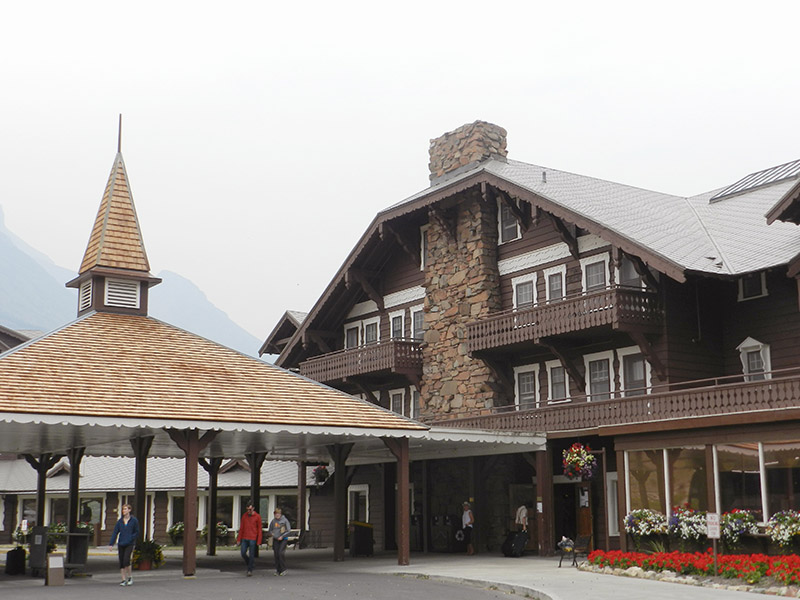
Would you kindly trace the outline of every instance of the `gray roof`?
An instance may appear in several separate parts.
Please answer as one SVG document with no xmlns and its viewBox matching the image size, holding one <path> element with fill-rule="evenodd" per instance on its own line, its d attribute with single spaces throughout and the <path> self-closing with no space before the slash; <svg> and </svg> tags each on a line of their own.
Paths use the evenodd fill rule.
<svg viewBox="0 0 800 600">
<path fill-rule="evenodd" d="M 800 228 L 793 224 L 777 222 L 768 226 L 764 215 L 797 183 L 794 179 L 784 180 L 711 203 L 709 201 L 720 189 L 687 198 L 648 190 L 517 161 L 491 159 L 416 194 L 381 212 L 390 212 L 482 172 L 492 174 L 585 218 L 647 249 L 686 270 L 726 275 L 734 275 L 786 264 L 800 252 Z"/>
<path fill-rule="evenodd" d="M 308 314 L 307 312 L 288 310 L 287 309 L 286 314 L 295 320 L 297 325 L 301 324 L 305 319 Z"/>
<path fill-rule="evenodd" d="M 81 463 L 80 492 L 128 491 L 134 489 L 134 475 L 135 459 L 127 457 L 102 457 L 86 456 Z M 184 486 L 184 460 L 173 458 L 149 458 L 147 464 L 147 487 L 148 491 L 182 490 Z M 35 493 L 37 485 L 36 471 L 24 460 L 0 460 L 0 493 Z M 261 483 L 263 488 L 297 488 L 297 463 L 290 461 L 265 461 L 261 471 Z M 241 468 L 234 468 L 218 475 L 218 485 L 219 489 L 232 488 L 250 489 L 250 472 Z M 69 488 L 69 472 L 59 467 L 69 463 L 64 458 L 50 472 L 46 485 L 47 491 L 53 493 L 67 492 Z M 198 465 L 198 485 L 201 489 L 208 486 L 208 473 Z M 312 471 L 316 464 L 306 467 L 306 482 L 310 487 L 314 483 Z"/>
</svg>

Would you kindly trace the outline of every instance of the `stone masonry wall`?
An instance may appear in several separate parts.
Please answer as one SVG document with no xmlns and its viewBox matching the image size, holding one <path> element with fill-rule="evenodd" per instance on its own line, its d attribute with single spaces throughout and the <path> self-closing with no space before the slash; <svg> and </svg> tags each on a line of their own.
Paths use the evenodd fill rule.
<svg viewBox="0 0 800 600">
<path fill-rule="evenodd" d="M 500 293 L 496 254 L 497 240 L 496 207 L 483 203 L 479 193 L 466 193 L 440 218 L 430 217 L 428 233 L 428 254 L 425 272 L 425 332 L 423 352 L 422 404 L 421 417 L 449 415 L 454 417 L 463 412 L 492 407 L 503 391 L 492 373 L 482 360 L 470 358 L 467 349 L 467 324 L 500 309 Z M 455 240 L 452 232 L 455 223 Z"/>
<path fill-rule="evenodd" d="M 506 156 L 506 130 L 496 125 L 483 121 L 476 121 L 472 123 L 462 126 L 431 141 L 429 149 L 430 160 L 429 165 L 430 179 L 433 180 L 461 167 L 487 159 L 493 156 Z"/>
</svg>

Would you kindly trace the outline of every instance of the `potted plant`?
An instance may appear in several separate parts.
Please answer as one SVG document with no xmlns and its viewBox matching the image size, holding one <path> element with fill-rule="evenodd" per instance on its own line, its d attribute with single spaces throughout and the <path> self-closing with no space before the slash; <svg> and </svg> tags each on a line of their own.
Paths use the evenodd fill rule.
<svg viewBox="0 0 800 600">
<path fill-rule="evenodd" d="M 139 570 L 149 570 L 152 568 L 157 568 L 165 563 L 161 545 L 152 540 L 144 540 L 137 545 L 133 553 L 132 560 L 132 565 Z"/>
<path fill-rule="evenodd" d="M 699 551 L 698 547 L 707 536 L 706 511 L 702 511 L 696 510 L 687 505 L 673 507 L 672 512 L 668 521 L 668 529 L 669 535 L 677 539 L 680 547 L 682 551 L 694 550 Z"/>
<path fill-rule="evenodd" d="M 634 509 L 625 518 L 624 522 L 626 531 L 633 539 L 637 551 L 641 549 L 642 541 L 647 540 L 651 541 L 651 546 L 663 546 L 662 537 L 667 533 L 668 529 L 666 517 L 662 513 L 648 509 Z"/>
<path fill-rule="evenodd" d="M 325 465 L 319 465 L 313 469 L 312 474 L 317 485 L 322 485 L 329 477 L 329 471 Z"/>
<path fill-rule="evenodd" d="M 785 510 L 774 514 L 766 524 L 765 532 L 770 538 L 774 542 L 781 548 L 781 551 L 788 553 L 800 542 L 800 513 L 792 510 Z"/>
<path fill-rule="evenodd" d="M 227 525 L 224 522 L 220 521 L 216 524 L 216 535 L 218 542 L 223 543 L 227 540 L 229 529 Z M 206 540 L 208 533 L 208 525 L 205 525 L 201 531 L 201 538 Z"/>
<path fill-rule="evenodd" d="M 178 521 L 168 528 L 167 531 L 172 545 L 178 545 L 181 541 L 183 536 L 184 530 L 184 524 L 182 521 Z"/>
<path fill-rule="evenodd" d="M 590 448 L 576 441 L 569 449 L 562 450 L 563 461 L 562 462 L 565 476 L 571 479 L 582 479 L 587 480 L 593 477 L 597 464 L 596 458 L 591 452 Z"/>
<path fill-rule="evenodd" d="M 759 533 L 756 516 L 749 510 L 734 509 L 721 515 L 721 533 L 723 542 L 727 551 L 732 552 L 740 547 L 742 537 L 745 535 L 754 535 Z"/>
</svg>

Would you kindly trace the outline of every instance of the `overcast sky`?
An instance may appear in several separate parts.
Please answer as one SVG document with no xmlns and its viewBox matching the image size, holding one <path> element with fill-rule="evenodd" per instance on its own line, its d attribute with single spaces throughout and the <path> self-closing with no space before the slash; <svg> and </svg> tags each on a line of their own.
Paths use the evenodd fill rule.
<svg viewBox="0 0 800 600">
<path fill-rule="evenodd" d="M 692 195 L 726 185 L 751 172 L 800 158 L 800 84 L 797 41 L 800 2 L 682 2 L 467 2 L 256 2 L 73 2 L 6 2 L 0 21 L 0 203 L 9 229 L 67 269 L 78 268 L 116 151 L 118 112 L 124 115 L 123 152 L 152 270 L 172 270 L 194 281 L 221 310 L 262 340 L 286 309 L 309 310 L 377 211 L 427 187 L 428 140 L 468 122 L 483 119 L 507 128 L 509 158 L 675 194 Z"/>
</svg>

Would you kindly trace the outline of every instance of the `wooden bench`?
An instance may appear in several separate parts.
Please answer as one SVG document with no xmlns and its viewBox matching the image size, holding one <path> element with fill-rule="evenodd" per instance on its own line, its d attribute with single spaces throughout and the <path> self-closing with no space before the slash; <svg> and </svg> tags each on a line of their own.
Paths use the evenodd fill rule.
<svg viewBox="0 0 800 600">
<path fill-rule="evenodd" d="M 577 559 L 578 555 L 588 556 L 591 546 L 592 535 L 586 536 L 578 536 L 573 545 L 565 544 L 559 544 L 560 556 L 559 565 L 559 569 L 565 556 L 571 556 L 572 560 L 572 565 L 577 567 Z"/>
</svg>

